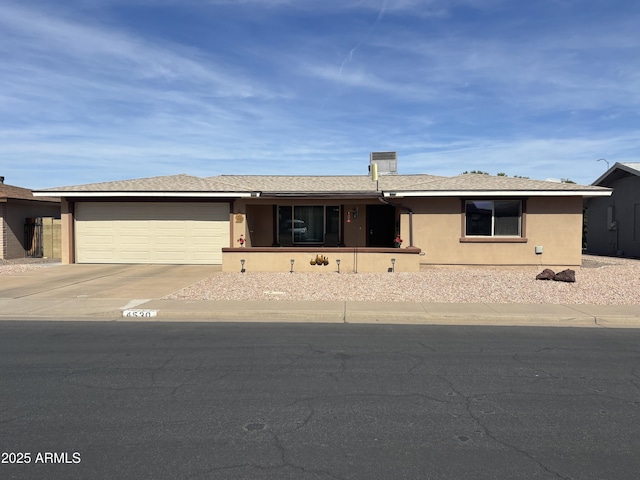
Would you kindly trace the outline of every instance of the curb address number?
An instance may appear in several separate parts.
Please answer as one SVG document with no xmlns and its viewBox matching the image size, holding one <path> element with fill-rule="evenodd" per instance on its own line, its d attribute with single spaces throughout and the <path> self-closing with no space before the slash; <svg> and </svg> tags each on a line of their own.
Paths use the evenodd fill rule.
<svg viewBox="0 0 640 480">
<path fill-rule="evenodd" d="M 145 310 L 140 309 L 136 310 L 127 310 L 123 311 L 123 317 L 134 317 L 145 318 L 156 317 L 157 315 L 157 310 Z"/>
</svg>

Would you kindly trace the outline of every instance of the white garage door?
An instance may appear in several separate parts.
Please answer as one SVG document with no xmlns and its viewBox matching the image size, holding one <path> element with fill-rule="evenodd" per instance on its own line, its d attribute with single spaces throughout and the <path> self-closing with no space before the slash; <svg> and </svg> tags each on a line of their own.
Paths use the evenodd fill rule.
<svg viewBox="0 0 640 480">
<path fill-rule="evenodd" d="M 229 203 L 109 202 L 77 202 L 75 213 L 76 262 L 81 263 L 138 263 L 161 264 L 222 264 L 221 248 L 229 245 Z"/>
</svg>

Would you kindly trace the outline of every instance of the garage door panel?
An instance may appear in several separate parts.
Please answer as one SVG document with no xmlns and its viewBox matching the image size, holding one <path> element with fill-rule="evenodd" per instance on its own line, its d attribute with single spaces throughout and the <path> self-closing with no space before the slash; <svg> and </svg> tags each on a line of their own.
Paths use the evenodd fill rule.
<svg viewBox="0 0 640 480">
<path fill-rule="evenodd" d="M 182 226 L 174 226 L 170 228 L 163 226 L 155 229 L 153 232 L 158 240 L 168 237 L 175 238 L 186 238 L 189 234 L 184 225 Z"/>
<path fill-rule="evenodd" d="M 113 250 L 105 250 L 95 249 L 87 253 L 85 263 L 106 263 L 113 262 Z"/>
<path fill-rule="evenodd" d="M 155 263 L 187 263 L 187 257 L 185 252 L 167 251 L 157 251 L 155 257 Z"/>
<path fill-rule="evenodd" d="M 119 242 L 121 246 L 126 247 L 141 249 L 147 249 L 150 244 L 150 239 L 148 235 L 144 235 L 138 234 L 133 235 L 123 234 L 120 238 Z"/>
<path fill-rule="evenodd" d="M 89 233 L 85 236 L 85 240 L 88 245 L 99 247 L 99 246 L 111 248 L 114 240 L 112 235 L 98 235 Z"/>
<path fill-rule="evenodd" d="M 114 261 L 114 263 L 151 263 L 152 259 L 149 250 L 133 250 L 121 249 L 118 253 L 117 262 Z"/>
<path fill-rule="evenodd" d="M 76 206 L 76 258 L 79 263 L 128 263 L 221 264 L 222 258 L 221 248 L 229 244 L 229 205 L 225 203 L 173 203 L 159 202 L 134 204 L 125 202 L 78 202 Z"/>
</svg>

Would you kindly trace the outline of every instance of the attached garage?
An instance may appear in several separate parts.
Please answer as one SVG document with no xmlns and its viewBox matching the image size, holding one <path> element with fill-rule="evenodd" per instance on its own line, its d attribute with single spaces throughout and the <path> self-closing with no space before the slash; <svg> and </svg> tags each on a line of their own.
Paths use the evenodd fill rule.
<svg viewBox="0 0 640 480">
<path fill-rule="evenodd" d="M 154 264 L 222 264 L 222 247 L 228 247 L 230 235 L 229 218 L 230 206 L 228 202 L 90 202 L 82 201 L 75 204 L 75 251 L 77 263 L 131 263 Z"/>
</svg>

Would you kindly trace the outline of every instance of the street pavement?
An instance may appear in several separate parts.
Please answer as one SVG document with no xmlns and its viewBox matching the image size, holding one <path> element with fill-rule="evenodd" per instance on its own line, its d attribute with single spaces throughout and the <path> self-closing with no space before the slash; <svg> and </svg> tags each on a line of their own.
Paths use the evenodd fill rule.
<svg viewBox="0 0 640 480">
<path fill-rule="evenodd" d="M 640 327 L 640 305 L 581 305 L 461 303 L 423 303 L 336 301 L 318 302 L 271 300 L 260 301 L 162 300 L 163 297 L 208 277 L 220 271 L 219 267 L 210 266 L 158 265 L 54 265 L 31 270 L 23 273 L 0 276 L 0 319 L 40 320 L 45 319 L 123 321 L 177 321 L 344 323 L 479 325 L 635 328 Z"/>
<path fill-rule="evenodd" d="M 263 480 L 386 480 L 390 479 L 477 480 L 636 479 L 640 470 L 638 359 L 640 355 L 640 330 L 524 327 L 249 323 L 38 322 L 0 322 L 0 437 L 5 461 L 0 461 L 0 478 L 18 480 L 120 479 Z"/>
</svg>

